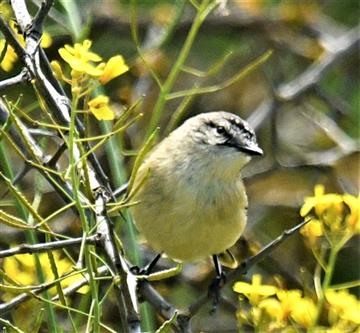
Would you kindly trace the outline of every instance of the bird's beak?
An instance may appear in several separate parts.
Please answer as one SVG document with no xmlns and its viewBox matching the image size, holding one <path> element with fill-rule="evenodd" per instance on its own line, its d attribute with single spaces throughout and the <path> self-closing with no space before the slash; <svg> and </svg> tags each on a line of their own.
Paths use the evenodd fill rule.
<svg viewBox="0 0 360 333">
<path fill-rule="evenodd" d="M 243 151 L 249 154 L 250 155 L 255 155 L 253 156 L 259 155 L 259 156 L 263 155 L 263 150 L 259 147 L 257 143 L 254 143 L 252 142 L 248 144 L 241 147 L 239 148 Z"/>
<path fill-rule="evenodd" d="M 225 145 L 233 147 L 239 150 L 240 151 L 252 156 L 259 155 L 263 155 L 263 150 L 259 147 L 257 143 L 249 140 L 246 143 L 242 141 L 233 138 L 227 141 L 226 141 Z"/>
</svg>

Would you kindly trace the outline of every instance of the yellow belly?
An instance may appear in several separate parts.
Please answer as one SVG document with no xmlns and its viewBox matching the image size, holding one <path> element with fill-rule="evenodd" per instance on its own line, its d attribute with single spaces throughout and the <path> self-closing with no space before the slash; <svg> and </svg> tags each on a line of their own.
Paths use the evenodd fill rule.
<svg viewBox="0 0 360 333">
<path fill-rule="evenodd" d="M 156 191 L 146 192 L 146 188 L 140 190 L 135 199 L 139 204 L 132 207 L 132 212 L 136 225 L 151 247 L 156 251 L 165 253 L 171 258 L 182 261 L 192 261 L 223 252 L 234 244 L 243 232 L 246 224 L 246 212 L 247 200 L 243 184 L 240 180 L 238 182 L 229 184 L 216 184 L 217 188 L 208 188 L 185 192 L 176 190 L 165 193 L 159 187 Z"/>
</svg>

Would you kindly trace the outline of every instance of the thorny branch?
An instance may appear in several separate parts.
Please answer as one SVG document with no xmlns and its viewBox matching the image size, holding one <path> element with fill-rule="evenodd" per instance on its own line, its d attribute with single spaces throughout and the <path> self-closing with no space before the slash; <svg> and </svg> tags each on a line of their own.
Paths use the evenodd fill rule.
<svg viewBox="0 0 360 333">
<path fill-rule="evenodd" d="M 30 292 L 22 293 L 13 298 L 9 301 L 5 303 L 0 304 L 0 313 L 4 314 L 20 305 L 21 304 L 36 295 L 40 294 L 54 286 L 56 282 L 51 281 L 38 286 L 37 288 L 31 290 Z M 82 287 L 89 284 L 89 277 L 88 273 L 83 273 L 83 278 L 78 280 L 77 282 L 68 287 L 64 288 L 63 292 L 65 296 L 69 296 L 73 294 Z M 99 278 L 105 275 L 109 272 L 109 268 L 106 266 L 102 266 L 97 268 L 97 272 L 96 273 Z M 57 301 L 59 299 L 59 295 L 57 295 L 52 298 L 53 301 Z"/>
<path fill-rule="evenodd" d="M 40 93 L 55 118 L 62 125 L 69 125 L 70 117 L 70 104 L 68 98 L 60 87 L 60 84 L 53 85 L 54 80 L 52 76 L 50 82 L 43 71 L 43 67 L 49 67 L 49 62 L 41 60 L 46 58 L 40 47 L 39 43 L 41 36 L 43 21 L 52 6 L 53 1 L 45 1 L 33 21 L 27 10 L 25 2 L 21 0 L 13 0 L 11 3 L 18 23 L 24 35 L 26 43 L 25 50 L 20 44 L 15 35 L 4 20 L 0 16 L 0 29 L 10 45 L 13 47 Z M 109 259 L 109 263 L 117 276 L 124 277 L 124 268 L 119 258 L 120 253 L 113 236 L 113 230 L 110 221 L 106 215 L 106 210 L 103 209 L 95 215 L 98 222 L 99 233 L 104 237 L 101 243 Z M 121 282 L 118 295 L 118 306 L 123 332 L 139 332 L 140 328 L 138 315 L 136 310 L 136 306 L 130 297 L 130 292 L 127 288 L 127 284 Z M 103 188 L 109 191 L 108 180 L 94 154 L 92 152 L 89 158 L 94 170 L 90 167 L 88 171 L 91 188 L 94 191 Z M 36 157 L 38 165 L 45 166 L 39 170 L 46 170 L 46 159 L 44 154 L 25 126 L 17 119 L 18 130 L 21 130 L 22 140 L 26 149 L 31 145 L 30 156 Z M 97 195 L 97 201 L 101 200 L 101 207 L 104 207 L 108 199 L 104 191 Z M 66 202 L 73 197 L 71 183 L 63 187 L 67 189 L 68 195 L 62 196 Z M 64 183 L 59 176 L 56 181 L 52 181 L 55 191 L 61 194 L 58 183 Z M 83 126 L 78 120 L 77 125 L 79 133 L 84 133 Z M 4 131 L 1 133 L 11 141 L 12 130 L 8 134 Z M 6 109 L 1 111 L 5 115 L 2 119 L 4 124 L 7 120 L 6 113 L 9 114 Z M 53 180 L 53 174 L 50 175 L 46 174 L 45 178 Z M 14 84 L 20 82 L 19 78 L 12 80 Z M 44 72 L 48 73 L 52 71 L 49 68 Z M 86 209 L 91 216 L 92 210 Z M 87 198 L 83 194 L 77 197 Z M 9 80 L 5 83 L 9 86 Z M 24 82 L 26 77 L 23 74 Z"/>
<path fill-rule="evenodd" d="M 22 244 L 18 246 L 5 250 L 0 250 L 0 258 L 3 258 L 19 254 L 28 254 L 45 252 L 49 250 L 53 250 L 70 247 L 81 244 L 84 240 L 82 237 L 80 238 L 74 238 L 44 243 L 34 244 L 31 245 L 27 244 Z M 91 244 L 97 245 L 101 242 L 102 234 L 94 234 L 96 235 L 89 236 L 85 238 L 85 242 Z"/>
<path fill-rule="evenodd" d="M 186 331 L 190 320 L 209 300 L 209 296 L 206 294 L 201 297 L 194 303 L 185 312 L 175 308 L 172 304 L 167 301 L 152 287 L 150 283 L 145 280 L 138 281 L 138 291 L 142 298 L 150 302 L 153 306 L 163 318 L 168 319 L 172 318 L 175 314 L 179 314 L 177 321 L 177 328 L 181 331 Z M 289 237 L 311 220 L 307 219 L 290 229 L 285 231 L 274 240 L 264 247 L 256 254 L 243 261 L 237 268 L 229 273 L 226 278 L 226 284 L 231 284 L 242 275 L 246 273 L 253 266 L 262 260 Z M 29 253 L 42 252 L 51 249 L 63 248 L 69 246 L 80 243 L 82 239 L 70 239 L 68 240 L 35 245 L 24 245 L 0 252 L 0 258 L 21 253 Z M 31 297 L 28 292 L 20 295 L 10 301 L 1 305 L 0 310 L 4 313 L 19 305 L 19 304 Z M 88 278 L 85 274 L 84 278 L 79 280 L 75 283 L 64 290 L 65 295 L 70 295 L 88 283 Z M 52 287 L 54 283 L 47 283 L 42 286 L 40 286 L 33 290 L 31 293 L 38 294 Z M 102 236 L 99 234 L 86 238 L 87 242 L 97 244 L 102 241 Z M 98 273 L 103 276 L 110 272 L 106 267 L 100 267 Z M 52 300 L 57 300 L 56 295 Z"/>
</svg>

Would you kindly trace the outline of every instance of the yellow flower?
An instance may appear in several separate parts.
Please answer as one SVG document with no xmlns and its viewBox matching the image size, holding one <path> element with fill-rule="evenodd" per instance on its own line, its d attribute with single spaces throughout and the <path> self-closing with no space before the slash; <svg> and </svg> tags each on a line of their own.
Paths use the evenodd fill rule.
<svg viewBox="0 0 360 333">
<path fill-rule="evenodd" d="M 346 322 L 340 321 L 342 322 L 339 322 L 329 328 L 328 327 L 325 331 L 321 331 L 319 332 L 315 331 L 314 333 L 342 333 L 347 332 L 358 333 L 360 332 L 359 329 L 355 330 L 354 328 L 354 330 L 345 323 Z"/>
<path fill-rule="evenodd" d="M 271 318 L 274 318 L 277 323 L 283 322 L 286 317 L 283 312 L 282 309 L 281 303 L 277 299 L 273 298 L 269 298 L 262 300 L 259 304 L 259 308 L 260 308 L 266 311 Z"/>
<path fill-rule="evenodd" d="M 82 60 L 87 61 L 100 62 L 102 59 L 99 55 L 93 52 L 89 51 L 90 48 L 92 44 L 93 43 L 89 40 L 84 40 L 82 44 L 80 43 L 75 43 L 73 47 L 67 44 L 63 47 L 70 55 Z"/>
<path fill-rule="evenodd" d="M 329 319 L 330 323 L 336 322 L 338 317 L 344 320 L 346 320 L 354 323 L 360 326 L 360 302 L 355 296 L 351 294 L 346 290 L 335 291 L 330 289 L 325 292 L 326 299 L 330 306 L 329 313 Z"/>
<path fill-rule="evenodd" d="M 249 301 L 253 306 L 259 303 L 261 299 L 262 299 L 275 294 L 277 290 L 276 286 L 268 285 L 261 285 L 261 277 L 258 273 L 252 276 L 252 282 L 251 284 L 243 282 L 236 282 L 233 287 L 234 291 L 245 295 L 249 300 Z"/>
<path fill-rule="evenodd" d="M 5 258 L 3 264 L 3 269 L 6 275 L 18 284 L 22 286 L 36 285 L 38 283 L 35 260 L 35 256 L 30 254 L 21 254 L 14 256 Z M 60 276 L 73 271 L 71 262 L 66 257 L 62 258 L 60 252 L 53 252 L 53 254 L 57 269 Z M 50 282 L 55 278 L 53 274 L 48 256 L 45 252 L 38 255 L 38 256 L 44 275 L 45 281 Z M 61 280 L 61 284 L 63 288 L 66 287 L 75 282 L 80 278 L 80 273 Z M 80 293 L 86 293 L 89 287 L 84 287 L 79 290 Z M 7 298 L 10 296 L 5 294 L 3 298 Z M 52 292 L 55 292 L 55 289 L 51 288 Z"/>
<path fill-rule="evenodd" d="M 114 78 L 126 72 L 129 68 L 125 63 L 124 59 L 121 55 L 117 55 L 115 56 L 110 58 L 107 63 L 106 63 L 102 74 L 99 80 L 103 85 L 105 84 Z"/>
<path fill-rule="evenodd" d="M 5 54 L 0 64 L 0 66 L 4 71 L 9 72 L 13 67 L 18 58 L 13 48 L 9 45 L 7 45 L 7 49 Z M 6 43 L 4 39 L 0 39 L 0 53 L 1 55 L 3 51 Z"/>
<path fill-rule="evenodd" d="M 323 185 L 319 184 L 315 186 L 314 192 L 315 196 L 305 198 L 305 202 L 300 211 L 300 215 L 304 217 L 304 216 L 308 215 L 311 210 L 314 209 L 317 216 L 319 216 L 323 214 L 325 210 L 326 210 L 330 207 L 334 207 L 337 212 L 341 215 L 343 208 L 343 203 L 342 196 L 337 194 L 325 194 L 325 189 Z"/>
<path fill-rule="evenodd" d="M 103 95 L 99 95 L 90 101 L 88 103 L 89 108 L 91 113 L 99 120 L 113 120 L 115 116 L 113 111 L 110 108 L 108 104 L 109 104 L 109 97 Z"/>
<path fill-rule="evenodd" d="M 332 246 L 344 240 L 345 241 L 355 233 L 360 233 L 359 209 L 360 205 L 360 197 L 355 197 L 348 194 L 343 195 L 332 193 L 325 194 L 324 185 L 316 185 L 314 190 L 315 194 L 313 197 L 307 197 L 300 211 L 300 216 L 306 216 L 312 212 L 316 215 L 309 224 L 304 227 L 301 233 L 308 238 L 312 246 L 322 234 L 326 234 L 327 238 Z"/>
<path fill-rule="evenodd" d="M 352 230 L 356 233 L 360 233 L 360 216 L 359 212 L 360 208 L 360 194 L 356 197 L 349 194 L 346 194 L 343 196 L 343 200 L 346 205 L 350 211 L 350 213 L 347 217 L 347 223 Z"/>
<path fill-rule="evenodd" d="M 281 290 L 277 292 L 277 297 L 279 300 L 281 304 L 283 315 L 284 317 L 288 317 L 292 311 L 295 304 L 302 298 L 300 290 Z"/>
<path fill-rule="evenodd" d="M 126 72 L 129 68 L 121 55 L 117 55 L 109 59 L 107 63 L 101 62 L 102 58 L 97 54 L 90 51 L 91 44 L 92 44 L 90 40 L 86 40 L 82 43 L 75 43 L 74 46 L 66 45 L 62 48 L 59 49 L 59 53 L 63 60 L 65 60 L 70 66 L 72 70 L 71 74 L 73 81 L 72 85 L 78 89 L 81 86 L 84 73 L 99 80 L 101 84 L 105 84 L 114 78 Z"/>
<path fill-rule="evenodd" d="M 275 322 L 283 326 L 285 325 L 290 318 L 298 324 L 306 328 L 312 327 L 315 321 L 317 312 L 317 308 L 315 304 L 311 299 L 301 296 L 301 290 L 279 290 L 277 293 L 277 299 L 273 298 L 263 299 L 259 304 L 259 308 L 265 310 L 268 315 L 275 320 Z"/>
<path fill-rule="evenodd" d="M 41 47 L 46 48 L 50 47 L 51 46 L 53 41 L 51 35 L 49 33 L 45 32 L 42 34 L 41 41 Z"/>
<path fill-rule="evenodd" d="M 76 43 L 73 47 L 69 45 L 65 45 L 64 48 L 60 48 L 58 52 L 63 59 L 68 63 L 73 70 L 77 72 L 86 74 L 97 77 L 103 74 L 103 65 L 101 64 L 96 66 L 93 64 L 101 61 L 102 59 L 99 55 L 93 52 L 89 51 L 92 44 L 90 40 L 86 40 L 82 43 Z"/>
<path fill-rule="evenodd" d="M 301 228 L 300 232 L 303 236 L 307 238 L 310 244 L 310 246 L 314 246 L 316 243 L 319 237 L 323 236 L 324 232 L 323 234 L 322 223 L 318 220 L 313 219 Z"/>
<path fill-rule="evenodd" d="M 55 75 L 57 79 L 61 79 L 65 81 L 67 80 L 63 73 L 61 66 L 59 62 L 55 60 L 52 60 L 50 64 L 54 74 Z"/>
<path fill-rule="evenodd" d="M 315 322 L 317 314 L 317 308 L 315 304 L 312 299 L 303 297 L 305 298 L 300 298 L 297 302 L 293 304 L 290 315 L 293 320 L 299 324 L 306 328 L 309 328 L 313 326 Z"/>
<path fill-rule="evenodd" d="M 12 13 L 12 9 L 10 5 L 5 1 L 0 1 L 0 12 L 3 17 L 7 19 L 9 19 L 11 17 Z"/>
</svg>

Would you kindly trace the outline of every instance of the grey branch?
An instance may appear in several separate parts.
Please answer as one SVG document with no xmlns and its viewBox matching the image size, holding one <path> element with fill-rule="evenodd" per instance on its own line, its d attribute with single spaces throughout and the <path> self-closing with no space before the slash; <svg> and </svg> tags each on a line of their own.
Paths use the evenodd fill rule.
<svg viewBox="0 0 360 333">
<path fill-rule="evenodd" d="M 30 299 L 35 295 L 38 295 L 54 286 L 56 282 L 51 281 L 38 286 L 30 291 L 31 292 L 22 293 L 18 295 L 9 301 L 5 303 L 0 304 L 0 314 L 4 314 L 10 311 L 26 301 Z M 67 296 L 71 295 L 81 288 L 89 283 L 89 277 L 87 273 L 84 273 L 81 279 L 70 286 L 64 289 L 64 295 Z M 102 266 L 97 269 L 97 275 L 102 276 L 109 272 L 108 267 Z M 52 298 L 53 301 L 57 301 L 59 298 L 57 295 Z"/>
<path fill-rule="evenodd" d="M 280 100 L 287 101 L 295 99 L 306 92 L 321 80 L 326 72 L 346 55 L 357 50 L 359 47 L 360 34 L 359 33 L 359 27 L 356 27 L 337 39 L 330 50 L 330 47 L 319 60 L 315 62 L 304 72 L 291 82 L 280 85 L 277 91 L 277 96 Z"/>
<path fill-rule="evenodd" d="M 102 244 L 106 254 L 112 264 L 112 268 L 114 271 L 116 276 L 120 277 L 121 281 L 127 281 L 128 273 L 125 260 L 121 260 L 120 255 L 121 255 L 118 251 L 116 245 L 114 231 L 110 221 L 106 213 L 106 205 L 109 199 L 106 195 L 106 193 L 103 189 L 99 188 L 95 194 L 95 207 L 97 231 L 103 235 Z M 117 284 L 115 282 L 115 290 L 117 293 L 118 301 L 118 305 L 121 309 L 120 313 L 123 317 L 121 319 L 123 323 L 127 323 L 128 332 L 141 332 L 139 316 L 137 310 L 136 298 L 130 296 L 136 292 L 130 290 L 130 284 L 123 283 Z"/>
<path fill-rule="evenodd" d="M 62 248 L 72 247 L 73 245 L 77 245 L 81 244 L 84 240 L 81 236 L 78 238 L 69 239 L 43 243 L 35 244 L 29 245 L 31 244 L 22 244 L 18 246 L 5 250 L 0 251 L 0 258 L 8 257 L 19 254 L 23 254 L 28 253 L 28 254 L 45 252 L 49 250 L 54 250 Z M 102 236 L 101 234 L 97 234 L 90 236 L 86 237 L 84 242 L 91 244 L 98 244 L 101 242 Z"/>
<path fill-rule="evenodd" d="M 26 3 L 22 0 L 12 0 L 11 3 L 18 23 L 25 36 L 26 45 L 24 50 L 19 44 L 16 37 L 4 20 L 0 19 L 0 28 L 8 42 L 12 46 L 35 83 L 37 89 L 57 121 L 62 125 L 68 125 L 70 120 L 70 101 L 60 88 L 60 84 L 54 85 L 54 79 L 45 75 L 50 73 L 49 69 L 44 71 L 48 66 L 48 62 L 43 59 L 47 58 L 39 45 L 41 36 L 43 17 L 49 11 L 52 1 L 48 1 L 46 5 L 41 7 L 35 23 L 27 11 Z M 116 273 L 125 282 L 126 274 L 119 258 L 119 251 L 115 242 L 111 223 L 107 216 L 105 207 L 108 200 L 104 195 L 98 195 L 96 204 L 101 208 L 96 214 L 98 225 L 104 232 L 101 244 L 104 248 L 109 260 L 109 264 Z M 130 299 L 126 283 L 120 283 L 118 289 L 119 312 L 123 330 L 130 332 L 140 332 L 139 319 Z M 25 143 L 25 147 L 28 151 L 26 156 L 31 158 L 27 162 L 36 165 L 47 166 L 46 156 L 36 143 L 27 128 L 14 116 L 12 120 L 16 120 L 16 127 Z M 104 187 L 109 191 L 108 180 L 95 156 L 92 152 L 89 157 L 91 164 L 87 169 L 90 187 L 93 192 Z M 64 188 L 68 189 L 64 200 L 68 194 L 70 201 L 73 196 L 73 189 L 71 184 L 64 183 L 60 178 L 50 182 L 54 188 L 56 192 L 64 194 Z M 74 157 L 77 162 L 80 157 L 81 148 L 74 146 Z M 77 196 L 81 198 L 82 204 L 89 206 L 88 199 L 82 192 Z M 84 132 L 83 126 L 78 120 L 77 129 L 81 136 Z M 84 144 L 85 151 L 90 150 L 89 144 Z M 51 180 L 57 177 L 53 174 L 46 178 Z M 86 208 L 90 216 L 94 213 L 91 209 Z M 39 168 L 43 173 L 47 173 L 46 168 Z M 79 168 L 83 163 L 77 163 Z M 59 184 L 66 185 L 68 186 L 59 186 Z M 36 23 L 36 28 L 32 25 Z M 78 170 L 81 175 L 82 170 Z"/>
<path fill-rule="evenodd" d="M 0 90 L 3 90 L 15 85 L 22 84 L 20 83 L 25 83 L 29 82 L 30 78 L 29 74 L 27 69 L 23 69 L 19 74 L 11 78 L 10 78 L 0 81 Z"/>
<path fill-rule="evenodd" d="M 265 246 L 256 254 L 243 261 L 237 268 L 226 275 L 226 284 L 232 283 L 242 275 L 243 275 L 253 266 L 261 261 L 267 256 L 276 248 L 280 245 L 289 237 L 295 233 L 312 219 L 308 218 L 292 228 L 284 231 L 282 234 Z M 190 317 L 194 316 L 202 307 L 209 299 L 208 295 L 204 295 L 195 302 L 190 306 L 188 312 Z"/>
</svg>

